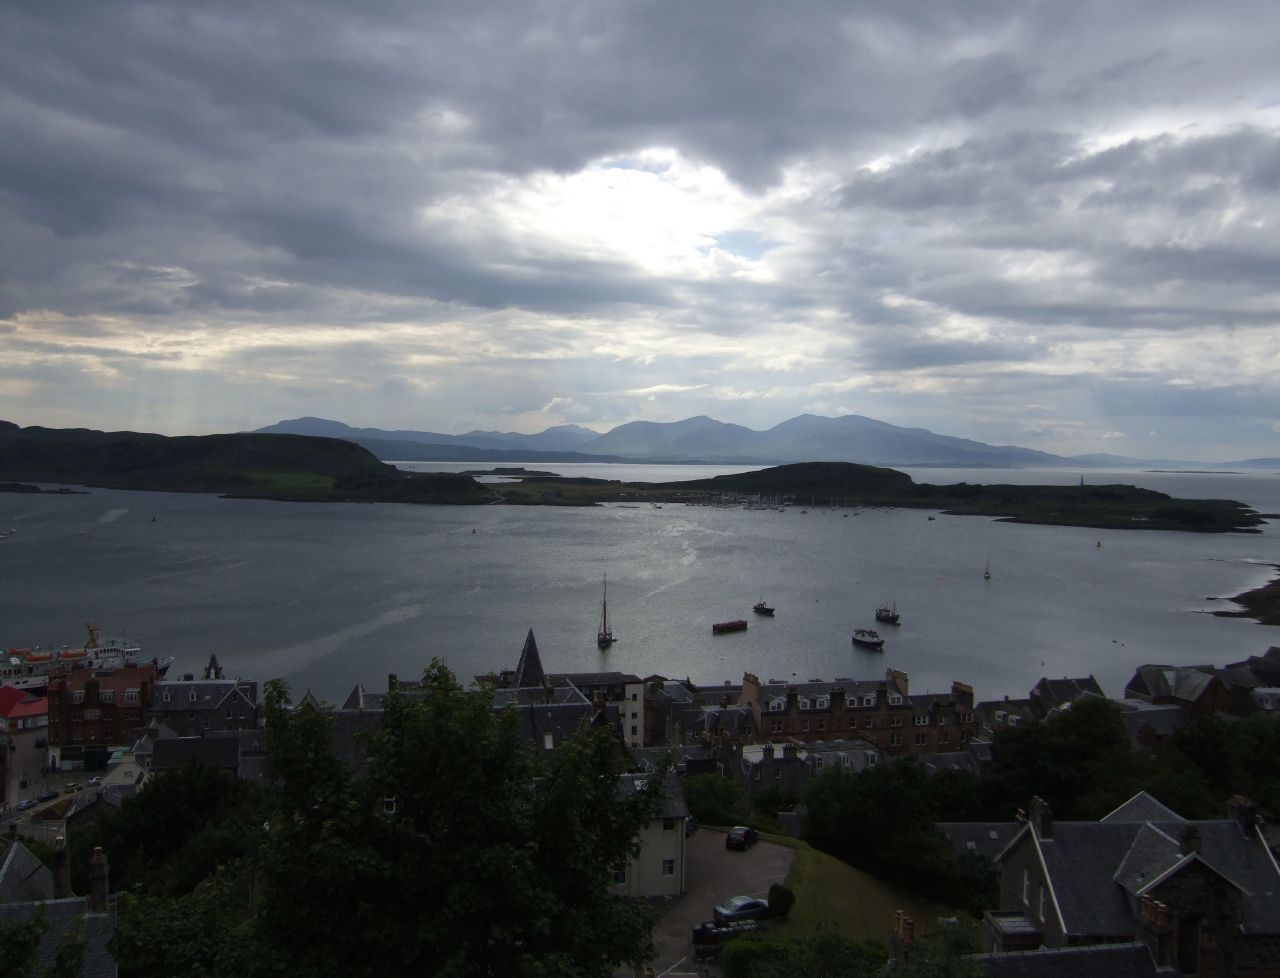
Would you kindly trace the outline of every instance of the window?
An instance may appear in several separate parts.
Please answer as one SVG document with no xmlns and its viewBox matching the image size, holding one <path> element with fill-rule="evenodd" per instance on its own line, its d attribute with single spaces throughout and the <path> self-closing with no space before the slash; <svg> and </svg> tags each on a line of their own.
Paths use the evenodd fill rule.
<svg viewBox="0 0 1280 978">
<path fill-rule="evenodd" d="M 545 732 L 543 739 L 543 747 L 547 750 L 552 750 L 554 747 L 554 736 L 552 732 Z"/>
<path fill-rule="evenodd" d="M 637 693 L 633 691 L 630 695 L 631 702 L 632 701 L 633 702 L 637 701 Z"/>
<path fill-rule="evenodd" d="M 942 731 L 939 738 L 941 744 L 946 745 L 950 744 L 950 736 L 948 731 Z"/>
<path fill-rule="evenodd" d="M 815 771 L 821 771 L 823 767 L 824 760 L 823 756 L 819 754 L 820 755 L 815 755 L 814 762 L 815 760 Z"/>
<path fill-rule="evenodd" d="M 663 818 L 663 831 L 675 831 L 677 819 L 670 817 Z"/>
<path fill-rule="evenodd" d="M 875 699 L 874 695 L 865 695 L 863 698 L 863 705 L 869 707 L 873 707 L 875 704 Z"/>
<path fill-rule="evenodd" d="M 929 723 L 929 716 L 927 715 L 915 715 L 913 719 L 915 726 L 927 726 Z"/>
<path fill-rule="evenodd" d="M 80 704 L 84 702 L 85 694 L 83 690 L 73 690 L 71 697 L 71 702 L 74 704 Z"/>
<path fill-rule="evenodd" d="M 801 728 L 802 732 L 808 732 L 810 728 L 810 720 L 806 718 L 801 721 Z"/>
<path fill-rule="evenodd" d="M 892 747 L 900 747 L 902 743 L 901 733 L 893 733 L 890 735 L 889 746 Z"/>
<path fill-rule="evenodd" d="M 916 734 L 915 742 L 917 746 L 923 746 L 927 745 L 928 735 L 926 732 L 921 731 Z"/>
<path fill-rule="evenodd" d="M 769 710 L 773 712 L 779 712 L 783 710 L 784 706 L 784 702 L 779 699 L 772 699 L 769 704 Z"/>
<path fill-rule="evenodd" d="M 842 767 L 849 767 L 851 763 L 851 759 L 847 753 L 841 753 L 839 756 Z"/>
<path fill-rule="evenodd" d="M 638 735 L 638 725 L 632 724 L 630 728 L 630 734 L 633 738 Z"/>
<path fill-rule="evenodd" d="M 903 718 L 899 716 L 897 717 L 892 717 L 890 720 L 890 727 L 894 728 L 898 728 L 902 727 L 903 723 Z"/>
<path fill-rule="evenodd" d="M 613 869 L 613 881 L 615 885 L 626 884 L 626 866 Z"/>
<path fill-rule="evenodd" d="M 827 727 L 827 722 L 825 718 L 819 718 L 817 721 L 817 730 L 821 731 L 825 731 Z"/>
<path fill-rule="evenodd" d="M 781 778 L 782 768 L 775 766 L 774 769 L 774 780 L 780 780 Z"/>
<path fill-rule="evenodd" d="M 191 691 L 189 694 L 189 702 L 193 703 L 197 701 L 197 695 L 195 691 Z"/>
<path fill-rule="evenodd" d="M 798 697 L 798 705 L 800 709 L 805 710 L 810 709 L 810 700 L 806 697 Z"/>
<path fill-rule="evenodd" d="M 960 716 L 959 722 L 963 724 L 969 724 L 973 722 L 974 716 L 972 712 L 962 712 Z"/>
<path fill-rule="evenodd" d="M 779 719 L 772 719 L 770 722 L 770 733 L 777 734 L 782 732 L 782 721 Z"/>
<path fill-rule="evenodd" d="M 99 692 L 99 703 L 114 703 L 114 689 L 101 689 Z"/>
<path fill-rule="evenodd" d="M 902 695 L 895 693 L 889 695 L 888 700 L 889 705 L 901 705 L 903 701 Z"/>
<path fill-rule="evenodd" d="M 126 689 L 124 692 L 124 702 L 127 704 L 137 704 L 140 700 L 140 689 Z"/>
<path fill-rule="evenodd" d="M 860 704 L 856 696 L 846 696 L 846 706 L 851 708 L 856 707 Z"/>
<path fill-rule="evenodd" d="M 947 725 L 949 721 L 948 715 L 944 713 L 939 715 L 937 719 L 937 724 L 941 726 L 943 725 Z"/>
<path fill-rule="evenodd" d="M 168 703 L 171 701 L 171 695 L 169 691 L 165 690 L 162 695 L 163 702 Z"/>
<path fill-rule="evenodd" d="M 225 720 L 233 720 L 233 713 L 232 709 L 228 708 L 225 712 Z"/>
<path fill-rule="evenodd" d="M 674 858 L 663 859 L 662 866 L 662 875 L 665 877 L 669 877 L 674 876 L 675 864 Z"/>
<path fill-rule="evenodd" d="M 874 718 L 869 717 L 864 720 L 863 725 L 864 729 L 875 729 L 875 722 Z"/>
<path fill-rule="evenodd" d="M 829 709 L 830 705 L 830 696 L 825 694 L 817 697 L 815 702 L 816 708 L 824 710 Z"/>
</svg>

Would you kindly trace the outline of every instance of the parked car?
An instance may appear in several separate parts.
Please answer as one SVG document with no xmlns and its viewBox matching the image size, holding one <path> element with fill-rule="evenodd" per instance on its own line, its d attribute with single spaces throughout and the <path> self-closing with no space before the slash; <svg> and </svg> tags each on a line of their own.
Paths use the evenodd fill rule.
<svg viewBox="0 0 1280 978">
<path fill-rule="evenodd" d="M 714 907 L 713 912 L 713 917 L 716 924 L 721 925 L 738 921 L 763 919 L 769 915 L 769 907 L 767 901 L 747 896 L 736 896 Z"/>
<path fill-rule="evenodd" d="M 59 797 L 59 791 L 55 790 L 49 790 L 37 796 L 36 801 L 41 802 L 49 801 Z"/>
<path fill-rule="evenodd" d="M 80 784 L 75 782 L 70 782 L 65 785 L 64 790 L 65 794 L 74 794 L 80 790 Z"/>
<path fill-rule="evenodd" d="M 103 779 L 99 776 L 88 778 L 87 783 L 88 786 L 96 786 L 101 784 Z"/>
<path fill-rule="evenodd" d="M 730 829 L 726 835 L 725 844 L 726 849 L 746 850 L 758 840 L 758 832 L 753 828 L 742 826 L 737 826 Z"/>
<path fill-rule="evenodd" d="M 692 927 L 692 940 L 695 960 L 706 960 L 718 956 L 723 944 L 735 937 L 756 931 L 760 926 L 755 920 L 743 920 L 720 925 L 713 922 L 705 922 Z"/>
<path fill-rule="evenodd" d="M 18 804 L 17 809 L 20 811 L 28 810 L 37 804 L 37 800 L 33 798 L 29 798 L 22 801 Z"/>
</svg>

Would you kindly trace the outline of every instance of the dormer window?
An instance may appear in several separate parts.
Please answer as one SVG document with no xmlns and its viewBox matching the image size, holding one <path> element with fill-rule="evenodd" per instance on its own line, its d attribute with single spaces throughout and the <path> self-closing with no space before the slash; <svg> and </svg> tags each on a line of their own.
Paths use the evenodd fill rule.
<svg viewBox="0 0 1280 978">
<path fill-rule="evenodd" d="M 798 697 L 798 705 L 800 709 L 805 710 L 810 709 L 810 700 L 806 697 Z"/>
<path fill-rule="evenodd" d="M 778 698 L 770 701 L 769 707 L 770 711 L 777 712 L 781 712 L 784 707 L 784 702 Z"/>
<path fill-rule="evenodd" d="M 816 708 L 823 710 L 829 709 L 830 705 L 830 697 L 827 695 L 821 695 L 816 698 Z"/>
<path fill-rule="evenodd" d="M 888 700 L 889 705 L 902 705 L 903 699 L 901 695 L 895 693 L 889 695 Z"/>
<path fill-rule="evenodd" d="M 852 708 L 856 708 L 859 704 L 858 698 L 855 696 L 846 696 L 846 706 Z"/>
<path fill-rule="evenodd" d="M 863 706 L 872 707 L 875 705 L 875 699 L 874 695 L 865 695 L 863 698 Z"/>
</svg>

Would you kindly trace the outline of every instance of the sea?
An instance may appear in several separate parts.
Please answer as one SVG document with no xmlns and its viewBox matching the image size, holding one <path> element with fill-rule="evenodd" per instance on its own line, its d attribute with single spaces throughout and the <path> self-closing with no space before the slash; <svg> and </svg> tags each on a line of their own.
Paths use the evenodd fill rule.
<svg viewBox="0 0 1280 978">
<path fill-rule="evenodd" d="M 198 674 L 215 653 L 228 675 L 285 680 L 296 698 L 306 692 L 340 704 L 357 684 L 383 691 L 391 674 L 413 679 L 436 657 L 463 679 L 514 665 L 531 630 L 548 671 L 615 671 L 689 679 L 704 685 L 737 684 L 748 671 L 764 681 L 880 677 L 890 668 L 907 672 L 912 692 L 946 691 L 954 680 L 972 685 L 979 700 L 1023 696 L 1041 676 L 1094 676 L 1115 697 L 1141 663 L 1226 663 L 1280 645 L 1280 628 L 1211 614 L 1235 608 L 1228 598 L 1274 579 L 1280 555 L 1276 520 L 1252 534 L 1205 534 L 1024 525 L 913 509 L 848 508 L 801 500 L 783 510 L 717 506 L 612 504 L 587 508 L 281 502 L 225 499 L 215 495 L 89 489 L 77 494 L 0 494 L 0 648 L 80 644 L 89 622 L 140 644 L 148 655 L 176 657 L 170 675 Z M 1264 513 L 1280 513 L 1280 474 L 960 469 L 906 469 L 918 483 L 1130 483 L 1183 497 L 1237 499 Z M 677 482 L 751 467 L 526 463 L 525 468 L 630 481 Z M 603 653 L 594 643 L 606 578 L 609 614 L 618 643 Z M 886 641 L 881 653 L 851 645 L 853 629 L 877 626 Z M 481 468 L 473 463 L 403 463 L 411 471 L 453 471 Z M 744 632 L 713 636 L 711 624 L 736 617 L 750 621 Z M 896 606 L 902 624 L 876 626 L 873 612 L 885 603 Z M 777 608 L 772 619 L 751 614 L 760 599 Z"/>
</svg>

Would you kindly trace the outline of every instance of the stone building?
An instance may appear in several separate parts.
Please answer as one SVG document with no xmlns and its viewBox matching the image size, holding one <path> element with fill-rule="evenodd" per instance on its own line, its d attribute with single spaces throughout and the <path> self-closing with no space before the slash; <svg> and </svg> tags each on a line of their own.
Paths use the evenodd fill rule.
<svg viewBox="0 0 1280 978">
<path fill-rule="evenodd" d="M 145 723 L 153 686 L 157 680 L 157 665 L 153 663 L 132 664 L 101 671 L 78 669 L 52 676 L 48 685 L 49 742 L 49 766 L 55 769 L 103 769 L 112 748 L 131 744 Z"/>
</svg>

